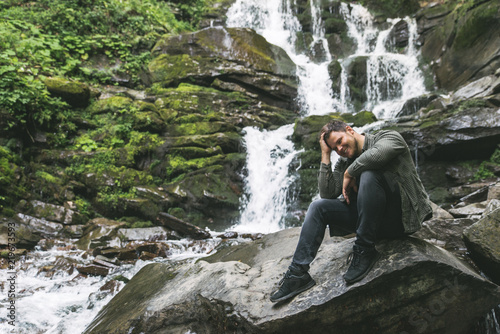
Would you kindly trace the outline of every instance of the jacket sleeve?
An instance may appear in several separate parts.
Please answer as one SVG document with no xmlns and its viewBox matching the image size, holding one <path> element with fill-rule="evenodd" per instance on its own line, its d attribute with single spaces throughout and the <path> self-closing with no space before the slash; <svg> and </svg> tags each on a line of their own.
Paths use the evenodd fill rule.
<svg viewBox="0 0 500 334">
<path fill-rule="evenodd" d="M 375 143 L 370 148 L 365 151 L 349 166 L 348 171 L 349 174 L 354 177 L 358 177 L 363 172 L 367 170 L 376 170 L 384 167 L 391 161 L 403 153 L 407 150 L 407 144 L 399 133 L 395 131 L 383 131 L 376 135 Z"/>
<path fill-rule="evenodd" d="M 333 171 L 332 172 L 331 164 L 327 164 L 321 163 L 319 172 L 318 181 L 319 193 L 321 198 L 332 199 L 337 198 L 342 192 L 343 175 L 348 165 L 347 160 L 343 158 L 339 158 L 337 162 Z"/>
</svg>

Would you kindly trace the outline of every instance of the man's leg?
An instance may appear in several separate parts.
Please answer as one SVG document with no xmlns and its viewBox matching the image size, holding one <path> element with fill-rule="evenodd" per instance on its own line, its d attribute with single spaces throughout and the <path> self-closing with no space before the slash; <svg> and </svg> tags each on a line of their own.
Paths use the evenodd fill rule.
<svg viewBox="0 0 500 334">
<path fill-rule="evenodd" d="M 394 174 L 368 170 L 362 173 L 360 177 L 357 198 L 358 218 L 356 234 L 357 235 L 353 251 L 351 264 L 344 277 L 347 283 L 353 283 L 362 279 L 370 270 L 378 259 L 379 255 L 375 248 L 375 244 L 379 237 L 388 236 L 394 237 L 403 235 L 403 226 L 401 220 L 401 202 L 399 188 L 395 178 Z"/>
<path fill-rule="evenodd" d="M 348 232 L 354 232 L 357 219 L 356 206 L 347 204 L 337 199 L 322 199 L 313 202 L 309 207 L 302 228 L 300 236 L 293 258 L 292 263 L 280 284 L 280 289 L 270 296 L 272 302 L 282 301 L 290 298 L 312 287 L 315 283 L 308 272 L 310 263 L 314 260 L 324 237 L 326 226 L 330 224 L 334 224 L 336 228 L 344 229 Z"/>
<path fill-rule="evenodd" d="M 355 203 L 349 205 L 344 201 L 337 199 L 321 199 L 313 202 L 309 207 L 302 227 L 300 236 L 293 258 L 290 268 L 300 270 L 307 272 L 310 264 L 314 259 L 323 240 L 327 225 L 333 225 L 337 229 L 345 230 L 346 234 L 354 232 L 358 216 Z"/>
</svg>

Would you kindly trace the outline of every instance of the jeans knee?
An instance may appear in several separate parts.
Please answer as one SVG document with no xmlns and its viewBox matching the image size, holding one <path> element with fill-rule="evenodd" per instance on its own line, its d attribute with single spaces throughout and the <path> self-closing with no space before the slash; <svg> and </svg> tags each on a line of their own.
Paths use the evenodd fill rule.
<svg viewBox="0 0 500 334">
<path fill-rule="evenodd" d="M 378 171 L 372 170 L 367 170 L 360 174 L 360 183 L 366 183 L 375 182 L 381 179 L 382 173 Z"/>
<path fill-rule="evenodd" d="M 315 213 L 320 213 L 322 212 L 322 208 L 326 205 L 328 205 L 329 200 L 323 199 L 319 199 L 310 203 L 308 210 L 308 212 Z"/>
</svg>

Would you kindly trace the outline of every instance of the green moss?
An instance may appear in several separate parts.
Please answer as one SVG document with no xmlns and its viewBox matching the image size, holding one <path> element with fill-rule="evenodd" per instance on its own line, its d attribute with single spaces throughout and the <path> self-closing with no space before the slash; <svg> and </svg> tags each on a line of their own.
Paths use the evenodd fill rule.
<svg viewBox="0 0 500 334">
<path fill-rule="evenodd" d="M 118 275 L 111 278 L 114 280 L 120 281 L 126 284 L 126 282 L 127 284 L 130 280 L 122 275 Z"/>
<path fill-rule="evenodd" d="M 169 109 L 164 108 L 159 110 L 159 115 L 162 120 L 166 123 L 169 123 L 176 119 L 179 114 L 177 110 L 169 108 Z"/>
<path fill-rule="evenodd" d="M 495 177 L 494 171 L 500 167 L 500 148 L 497 148 L 492 155 L 489 160 L 482 162 L 479 167 L 473 178 L 474 181 L 476 181 Z"/>
<path fill-rule="evenodd" d="M 168 213 L 180 219 L 184 219 L 187 217 L 186 212 L 183 208 L 178 207 L 168 208 Z"/>
<path fill-rule="evenodd" d="M 368 111 L 361 111 L 357 113 L 353 115 L 354 114 L 343 114 L 341 115 L 344 120 L 348 123 L 349 123 L 353 124 L 351 125 L 357 127 L 361 127 L 363 126 L 377 121 L 376 117 L 372 112 Z"/>
<path fill-rule="evenodd" d="M 35 174 L 36 176 L 37 177 L 49 183 L 51 183 L 58 184 L 58 185 L 62 184 L 62 180 L 59 178 L 55 177 L 49 173 L 46 172 L 41 170 L 37 170 Z"/>
<path fill-rule="evenodd" d="M 104 113 L 124 112 L 132 106 L 133 100 L 127 97 L 118 96 L 114 96 L 109 98 L 101 100 L 98 100 L 91 104 L 88 108 L 90 112 L 95 114 Z"/>
<path fill-rule="evenodd" d="M 487 36 L 491 30 L 491 27 L 500 25 L 500 19 L 498 16 L 498 6 L 491 5 L 486 8 L 482 7 L 471 12 L 470 17 L 467 18 L 464 24 L 459 27 L 454 41 L 453 48 L 456 50 L 464 50 L 473 47 L 476 41 L 485 38 L 482 36 Z"/>
<path fill-rule="evenodd" d="M 134 222 L 131 226 L 131 228 L 143 228 L 152 227 L 155 225 L 150 221 L 136 221 L 138 222 Z"/>
<path fill-rule="evenodd" d="M 189 75 L 196 75 L 201 70 L 199 69 L 200 63 L 206 62 L 203 58 L 198 56 L 192 57 L 186 54 L 178 55 L 172 55 L 162 54 L 150 61 L 148 68 L 152 75 L 153 82 L 160 82 L 166 86 L 172 85 L 182 78 L 185 78 Z"/>
<path fill-rule="evenodd" d="M 187 159 L 191 159 L 207 157 L 215 155 L 222 154 L 222 149 L 218 146 L 214 147 L 212 147 L 204 149 L 203 148 L 195 147 L 185 147 L 173 148 L 169 151 L 174 155 L 181 156 Z"/>
<path fill-rule="evenodd" d="M 185 123 L 177 125 L 172 125 L 167 127 L 167 130 L 170 135 L 177 136 L 204 135 L 213 134 L 219 132 L 237 131 L 233 125 L 223 122 L 194 122 L 192 123 Z"/>
<path fill-rule="evenodd" d="M 166 169 L 167 176 L 171 177 L 177 175 L 191 171 L 205 168 L 209 166 L 220 164 L 224 160 L 225 156 L 221 154 L 213 156 L 193 159 L 188 160 L 181 156 L 177 156 L 173 155 L 167 156 L 168 162 Z"/>
</svg>

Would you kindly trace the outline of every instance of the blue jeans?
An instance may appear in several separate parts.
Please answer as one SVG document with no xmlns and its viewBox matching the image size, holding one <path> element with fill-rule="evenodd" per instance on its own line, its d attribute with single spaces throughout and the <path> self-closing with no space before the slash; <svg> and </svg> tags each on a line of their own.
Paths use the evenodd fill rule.
<svg viewBox="0 0 500 334">
<path fill-rule="evenodd" d="M 345 234 L 356 232 L 356 245 L 366 249 L 374 248 L 378 239 L 400 237 L 404 235 L 404 231 L 401 219 L 401 200 L 399 188 L 394 174 L 382 171 L 369 170 L 362 173 L 358 180 L 358 192 L 356 198 L 352 198 L 349 204 L 339 199 L 322 199 L 312 202 L 307 212 L 290 268 L 295 271 L 308 271 L 310 264 L 314 259 L 322 242 L 327 225 L 330 227 L 330 236 L 339 231 Z"/>
</svg>

